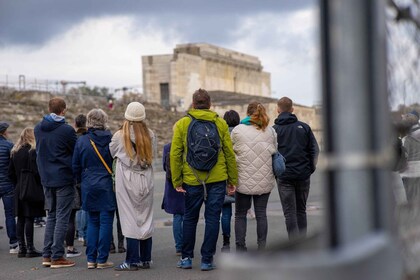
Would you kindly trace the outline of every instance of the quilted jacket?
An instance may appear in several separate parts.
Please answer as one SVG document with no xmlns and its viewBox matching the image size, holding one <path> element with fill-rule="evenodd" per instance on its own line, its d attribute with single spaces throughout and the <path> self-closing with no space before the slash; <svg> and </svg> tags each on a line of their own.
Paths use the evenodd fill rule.
<svg viewBox="0 0 420 280">
<path fill-rule="evenodd" d="M 275 178 L 272 169 L 272 156 L 277 150 L 277 135 L 272 127 L 267 127 L 265 131 L 259 130 L 253 125 L 240 124 L 234 128 L 231 134 L 234 152 L 235 152 L 236 156 L 238 172 L 238 180 L 237 191 L 243 194 L 252 195 L 259 195 L 271 192 L 271 191 L 275 185 Z"/>
</svg>

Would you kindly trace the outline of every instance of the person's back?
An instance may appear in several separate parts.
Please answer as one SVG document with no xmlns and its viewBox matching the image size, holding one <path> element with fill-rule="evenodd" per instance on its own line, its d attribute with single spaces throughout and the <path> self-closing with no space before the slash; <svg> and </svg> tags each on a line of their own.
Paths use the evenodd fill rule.
<svg viewBox="0 0 420 280">
<path fill-rule="evenodd" d="M 286 223 L 289 238 L 293 238 L 298 235 L 306 235 L 307 222 L 306 215 L 306 204 L 309 193 L 310 183 L 310 176 L 315 170 L 319 150 L 317 142 L 309 126 L 302 122 L 298 121 L 297 117 L 293 114 L 293 103 L 291 99 L 284 97 L 278 100 L 277 108 L 279 115 L 275 122 L 274 128 L 277 134 L 278 150 L 286 159 L 286 169 L 282 176 L 277 179 L 278 188 Z"/>
<path fill-rule="evenodd" d="M 170 163 L 172 170 L 172 182 L 175 189 L 179 192 L 186 193 L 185 209 L 183 229 L 183 238 L 182 259 L 178 262 L 177 267 L 189 270 L 192 266 L 192 259 L 194 256 L 194 250 L 196 234 L 196 228 L 202 203 L 205 203 L 206 208 L 205 213 L 205 220 L 206 226 L 204 240 L 201 249 L 201 270 L 212 270 L 214 267 L 213 262 L 219 230 L 219 223 L 221 211 L 227 186 L 230 194 L 234 193 L 237 182 L 237 173 L 236 162 L 229 133 L 228 127 L 225 121 L 214 112 L 210 110 L 211 104 L 209 94 L 204 89 L 199 89 L 193 95 L 193 108 L 187 112 L 193 117 L 183 117 L 174 125 L 174 132 L 170 154 Z M 192 147 L 188 141 L 189 126 L 192 122 L 192 118 L 206 122 L 212 122 L 216 125 L 221 147 L 217 155 L 217 161 L 213 167 L 208 171 L 202 171 L 192 168 L 189 163 L 184 161 L 184 154 L 188 154 L 188 147 Z"/>
<path fill-rule="evenodd" d="M 44 187 L 45 197 L 45 206 L 48 211 L 48 215 L 44 238 L 43 260 L 42 265 L 53 268 L 58 268 L 74 266 L 75 263 L 64 258 L 64 241 L 74 201 L 75 194 L 72 167 L 72 160 L 73 152 L 76 140 L 76 134 L 73 128 L 65 122 L 66 102 L 60 98 L 52 98 L 49 102 L 49 110 L 50 114 L 45 116 L 39 124 L 34 129 L 36 141 L 37 161 L 41 182 Z"/>
<path fill-rule="evenodd" d="M 9 126 L 9 124 L 5 122 L 0 122 L 0 197 L 3 201 L 5 213 L 7 234 L 9 238 L 9 243 L 10 253 L 18 253 L 18 246 L 16 234 L 16 225 L 14 217 L 14 185 L 9 178 L 8 172 L 10 161 L 10 156 L 13 145 L 14 144 L 7 140 L 7 129 Z"/>
</svg>

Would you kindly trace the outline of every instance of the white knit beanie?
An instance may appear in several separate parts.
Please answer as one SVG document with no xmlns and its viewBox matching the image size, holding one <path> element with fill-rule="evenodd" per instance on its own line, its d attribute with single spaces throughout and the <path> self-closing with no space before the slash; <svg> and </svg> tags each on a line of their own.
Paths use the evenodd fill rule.
<svg viewBox="0 0 420 280">
<path fill-rule="evenodd" d="M 131 102 L 127 107 L 125 113 L 125 119 L 129 121 L 133 121 L 137 122 L 138 121 L 142 121 L 146 118 L 146 114 L 144 106 L 141 103 L 137 102 Z"/>
</svg>

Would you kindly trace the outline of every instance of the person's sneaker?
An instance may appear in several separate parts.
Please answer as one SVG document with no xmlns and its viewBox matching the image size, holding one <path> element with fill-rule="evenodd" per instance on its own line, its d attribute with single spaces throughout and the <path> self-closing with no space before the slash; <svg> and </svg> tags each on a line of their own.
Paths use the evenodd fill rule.
<svg viewBox="0 0 420 280">
<path fill-rule="evenodd" d="M 84 242 L 84 238 L 83 237 L 79 237 L 77 240 L 81 242 Z"/>
<path fill-rule="evenodd" d="M 68 258 L 77 257 L 81 255 L 81 252 L 77 251 L 76 247 L 75 249 L 74 247 L 73 250 L 67 250 L 67 252 L 66 257 Z"/>
<path fill-rule="evenodd" d="M 192 267 L 192 259 L 188 257 L 182 259 L 182 258 L 178 261 L 177 266 L 178 268 L 187 269 L 191 269 Z"/>
<path fill-rule="evenodd" d="M 52 259 L 50 268 L 54 269 L 56 268 L 60 268 L 71 267 L 75 265 L 75 262 L 70 260 L 68 260 L 62 257 L 62 258 L 55 260 L 53 260 Z"/>
<path fill-rule="evenodd" d="M 108 252 L 112 254 L 116 253 L 116 248 L 114 243 L 112 242 L 110 246 L 110 251 Z"/>
<path fill-rule="evenodd" d="M 39 222 L 35 222 L 34 224 L 34 228 L 39 228 L 43 226 L 43 224 Z"/>
<path fill-rule="evenodd" d="M 51 265 L 51 258 L 49 257 L 44 257 L 42 263 L 43 266 L 46 267 L 50 267 Z"/>
<path fill-rule="evenodd" d="M 148 261 L 144 261 L 146 262 L 140 262 L 137 266 L 142 269 L 150 269 L 150 262 Z"/>
<path fill-rule="evenodd" d="M 9 249 L 9 253 L 12 254 L 18 254 L 19 252 L 19 246 L 16 244 L 12 244 L 14 245 L 10 245 Z"/>
<path fill-rule="evenodd" d="M 209 271 L 214 269 L 217 267 L 212 263 L 201 263 L 201 271 Z"/>
<path fill-rule="evenodd" d="M 105 269 L 110 268 L 114 266 L 114 263 L 110 262 L 107 262 L 103 263 L 97 263 L 97 269 Z"/>
<path fill-rule="evenodd" d="M 119 271 L 134 271 L 138 270 L 138 266 L 129 264 L 125 262 L 121 264 L 115 267 L 114 266 L 114 270 Z"/>
<path fill-rule="evenodd" d="M 90 269 L 95 269 L 97 267 L 97 263 L 93 262 L 88 262 L 87 264 L 87 268 Z"/>
</svg>

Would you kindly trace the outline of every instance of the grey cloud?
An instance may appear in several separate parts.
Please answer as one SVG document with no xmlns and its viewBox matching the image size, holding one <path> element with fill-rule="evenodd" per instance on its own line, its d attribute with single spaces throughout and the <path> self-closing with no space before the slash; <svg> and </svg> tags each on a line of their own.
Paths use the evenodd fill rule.
<svg viewBox="0 0 420 280">
<path fill-rule="evenodd" d="M 223 0 L 206 1 L 186 0 L 118 0 L 76 0 L 68 1 L 46 0 L 22 0 L 18 1 L 0 0 L 0 47 L 10 45 L 38 45 L 65 31 L 69 28 L 85 19 L 103 16 L 124 15 L 133 16 L 141 21 L 148 20 L 156 22 L 163 28 L 179 28 L 187 39 L 195 42 L 210 41 L 216 43 L 228 42 L 231 31 L 238 27 L 240 17 L 261 12 L 273 12 L 281 14 L 316 5 L 314 0 Z"/>
</svg>

